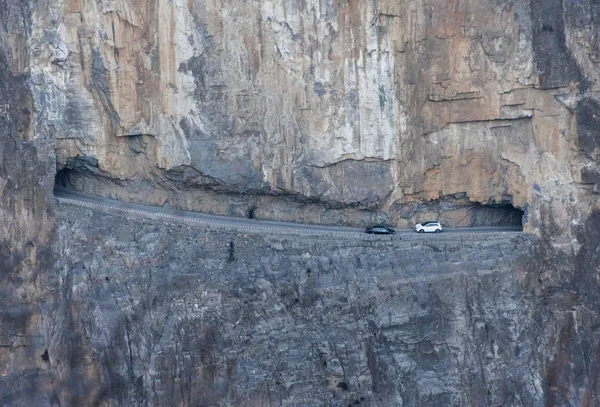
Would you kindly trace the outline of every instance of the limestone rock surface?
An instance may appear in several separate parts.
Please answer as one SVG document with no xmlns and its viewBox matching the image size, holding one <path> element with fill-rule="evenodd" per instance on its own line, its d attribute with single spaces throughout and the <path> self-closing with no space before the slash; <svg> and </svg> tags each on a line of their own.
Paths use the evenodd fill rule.
<svg viewBox="0 0 600 407">
<path fill-rule="evenodd" d="M 0 348 L 0 405 L 33 407 L 50 406 L 220 405 L 224 406 L 599 405 L 600 160 L 599 7 L 597 0 L 498 1 L 494 0 L 323 1 L 131 0 L 4 0 L 0 2 Z M 114 217 L 55 203 L 51 192 L 55 180 L 86 192 L 121 199 L 231 215 L 330 224 L 362 225 L 377 221 L 403 226 L 434 216 L 450 226 L 513 222 L 522 212 L 525 230 L 533 233 L 513 241 L 428 242 L 376 240 L 336 241 L 329 236 L 304 238 L 218 232 Z"/>
<path fill-rule="evenodd" d="M 565 1 L 499 2 L 494 0 L 377 2 L 187 1 L 71 1 L 37 5 L 34 9 L 32 70 L 36 107 L 56 141 L 58 168 L 67 171 L 69 185 L 96 194 L 224 214 L 244 215 L 251 206 L 258 217 L 280 219 L 297 217 L 310 222 L 358 224 L 382 219 L 402 227 L 427 217 L 438 217 L 450 225 L 468 224 L 470 204 L 509 204 L 524 211 L 527 231 L 539 233 L 543 206 L 550 206 L 563 225 L 589 214 L 598 196 L 598 162 L 594 110 L 598 103 L 598 26 L 594 19 L 599 7 L 594 1 Z M 458 193 L 469 205 L 449 210 L 445 203 Z M 81 160 L 95 165 L 72 165 Z"/>
</svg>

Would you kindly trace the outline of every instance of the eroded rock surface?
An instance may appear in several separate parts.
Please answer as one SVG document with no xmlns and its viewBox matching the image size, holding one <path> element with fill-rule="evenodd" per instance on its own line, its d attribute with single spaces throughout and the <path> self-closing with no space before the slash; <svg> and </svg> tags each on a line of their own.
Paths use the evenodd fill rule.
<svg viewBox="0 0 600 407">
<path fill-rule="evenodd" d="M 598 405 L 598 325 L 600 149 L 599 118 L 599 5 L 593 0 L 463 1 L 292 2 L 73 0 L 47 2 L 3 0 L 0 7 L 0 406 L 267 405 Z M 59 207 L 57 223 L 51 190 L 57 170 L 59 181 L 97 195 L 224 214 L 319 223 L 358 225 L 378 221 L 404 226 L 433 216 L 450 225 L 514 222 L 522 209 L 525 229 L 539 236 L 507 241 L 418 245 L 374 239 L 357 242 L 226 233 L 117 218 L 70 207 Z"/>
<path fill-rule="evenodd" d="M 34 97 L 56 140 L 59 169 L 73 170 L 66 179 L 70 185 L 94 194 L 225 214 L 243 214 L 253 206 L 257 217 L 283 219 L 309 204 L 301 219 L 312 222 L 357 224 L 385 220 L 403 227 L 423 218 L 437 217 L 451 225 L 465 225 L 469 209 L 451 212 L 439 200 L 461 193 L 473 204 L 510 204 L 526 212 L 525 229 L 539 234 L 541 207 L 549 204 L 564 224 L 589 213 L 598 192 L 597 158 L 579 154 L 581 118 L 588 105 L 598 102 L 598 28 L 594 22 L 598 6 L 592 1 L 565 3 L 560 1 L 502 2 L 491 0 L 448 1 L 304 2 L 118 1 L 72 1 L 37 6 L 34 19 L 40 23 L 33 37 L 37 47 L 31 66 L 38 84 Z M 70 165 L 73 159 L 95 160 L 95 167 L 77 168 Z M 410 210 L 424 203 L 432 211 L 423 213 Z"/>
<path fill-rule="evenodd" d="M 52 302 L 53 297 L 50 293 L 56 282 L 53 272 L 55 258 L 50 246 L 56 238 L 52 204 L 52 192 L 55 169 L 54 140 L 48 135 L 37 131 L 29 76 L 28 31 L 31 25 L 30 9 L 19 0 L 0 2 L 0 365 L 0 405 L 48 406 L 51 402 L 49 397 L 52 380 L 48 362 L 42 358 L 48 344 L 46 327 L 50 322 L 47 304 Z"/>
<path fill-rule="evenodd" d="M 365 235 L 364 239 L 250 234 L 210 230 L 146 220 L 128 220 L 61 203 L 58 211 L 61 293 L 57 314 L 67 321 L 68 329 L 59 329 L 48 359 L 57 373 L 68 365 L 72 376 L 63 377 L 67 405 L 83 405 L 362 406 L 462 405 L 469 406 L 516 405 L 530 406 L 579 404 L 592 406 L 598 399 L 599 344 L 596 329 L 600 320 L 596 305 L 599 299 L 592 265 L 598 256 L 598 214 L 577 232 L 583 245 L 576 256 L 558 254 L 545 240 L 528 236 L 501 238 L 484 235 L 457 237 L 442 234 L 427 240 L 416 234 L 393 240 Z"/>
</svg>

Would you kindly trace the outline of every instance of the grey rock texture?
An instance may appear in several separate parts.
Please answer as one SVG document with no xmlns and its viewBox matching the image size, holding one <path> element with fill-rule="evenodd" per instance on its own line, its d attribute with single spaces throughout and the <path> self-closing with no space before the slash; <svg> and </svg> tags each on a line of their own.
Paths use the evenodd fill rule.
<svg viewBox="0 0 600 407">
<path fill-rule="evenodd" d="M 70 369 L 61 402 L 70 405 L 345 406 L 483 405 L 592 405 L 598 401 L 598 351 L 597 272 L 591 273 L 598 255 L 598 214 L 579 233 L 583 245 L 576 256 L 559 255 L 545 240 L 524 235 L 513 239 L 471 235 L 457 241 L 455 237 L 408 235 L 399 240 L 365 235 L 362 240 L 313 236 L 245 234 L 116 217 L 61 203 L 58 211 L 59 237 L 57 244 L 61 293 L 54 316 L 65 324 L 57 327 L 49 359 L 55 373 Z"/>
<path fill-rule="evenodd" d="M 48 345 L 46 311 L 44 304 L 53 298 L 46 289 L 53 281 L 52 270 L 56 270 L 54 262 L 55 254 L 50 247 L 56 238 L 52 204 L 55 167 L 54 140 L 48 135 L 37 131 L 35 123 L 36 114 L 29 80 L 28 31 L 31 26 L 31 13 L 27 4 L 17 0 L 0 2 L 0 405 L 46 406 L 51 404 L 49 396 L 52 379 L 48 363 L 42 357 Z"/>
<path fill-rule="evenodd" d="M 592 0 L 515 2 L 494 0 L 338 2 L 66 0 L 62 1 L 0 0 L 0 361 L 0 406 L 36 406 L 220 405 L 224 406 L 599 405 L 600 166 L 598 4 Z M 528 236 L 515 240 L 423 243 L 366 238 L 362 241 L 247 235 L 118 218 L 53 203 L 52 188 L 57 169 L 61 182 L 99 195 L 233 215 L 349 225 L 383 221 L 402 226 L 434 215 L 448 224 L 506 222 L 519 215 L 509 205 L 522 209 Z"/>
</svg>

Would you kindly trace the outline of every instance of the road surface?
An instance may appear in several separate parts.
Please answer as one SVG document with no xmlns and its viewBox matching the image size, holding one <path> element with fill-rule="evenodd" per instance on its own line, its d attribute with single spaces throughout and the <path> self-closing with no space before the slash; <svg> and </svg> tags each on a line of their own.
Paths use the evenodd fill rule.
<svg viewBox="0 0 600 407">
<path fill-rule="evenodd" d="M 288 222 L 270 221 L 211 215 L 203 213 L 175 210 L 161 207 L 130 203 L 84 194 L 62 187 L 57 186 L 54 191 L 54 195 L 59 203 L 67 203 L 99 210 L 113 214 L 125 214 L 130 216 L 189 224 L 202 225 L 210 227 L 243 230 L 261 231 L 267 233 L 288 232 L 317 234 L 354 235 L 365 235 L 364 228 L 358 228 L 302 224 Z M 482 233 L 523 233 L 520 227 L 474 227 L 472 228 L 445 228 L 441 235 L 448 235 Z M 413 229 L 396 229 L 396 235 L 416 234 Z M 429 233 L 425 235 L 438 235 Z"/>
</svg>

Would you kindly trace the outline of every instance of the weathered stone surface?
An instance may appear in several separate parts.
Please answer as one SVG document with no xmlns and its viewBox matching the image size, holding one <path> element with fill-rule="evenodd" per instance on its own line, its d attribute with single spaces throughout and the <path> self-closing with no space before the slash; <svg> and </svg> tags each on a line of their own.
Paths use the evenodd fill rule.
<svg viewBox="0 0 600 407">
<path fill-rule="evenodd" d="M 0 7 L 0 405 L 31 406 L 100 405 L 364 405 L 597 405 L 599 392 L 598 285 L 600 186 L 599 4 L 593 0 L 503 1 L 496 0 L 339 2 L 66 0 L 59 2 L 3 0 Z M 203 231 L 152 222 L 126 221 L 73 208 L 60 208 L 56 224 L 51 192 L 56 168 L 63 182 L 95 194 L 230 215 L 349 225 L 385 221 L 401 226 L 435 216 L 449 225 L 514 222 L 520 213 L 481 204 L 512 205 L 523 210 L 526 230 L 540 235 L 516 241 L 414 245 L 414 241 L 336 241 L 329 237 L 305 239 Z"/>
<path fill-rule="evenodd" d="M 543 89 L 555 88 L 567 86 L 571 83 L 579 83 L 582 87 L 587 87 L 586 81 L 572 53 L 568 48 L 566 40 L 567 33 L 564 15 L 570 17 L 571 24 L 577 24 L 577 18 L 573 18 L 573 12 L 571 8 L 565 9 L 564 3 L 560 0 L 551 0 L 547 1 L 535 0 L 531 2 L 531 20 L 532 24 L 534 57 L 539 75 L 539 86 Z M 590 1 L 589 6 L 594 7 Z"/>
<path fill-rule="evenodd" d="M 50 356 L 50 366 L 60 372 L 63 355 L 71 355 L 68 366 L 79 381 L 65 383 L 68 405 L 163 405 L 284 406 L 532 405 L 567 405 L 584 400 L 592 406 L 596 400 L 599 344 L 596 329 L 600 317 L 596 309 L 597 291 L 598 213 L 576 231 L 582 245 L 576 255 L 557 253 L 544 238 L 525 237 L 489 240 L 484 235 L 464 237 L 462 241 L 443 235 L 427 241 L 414 234 L 399 240 L 367 236 L 362 240 L 342 238 L 247 234 L 166 224 L 148 220 L 129 220 L 62 204 L 58 209 L 61 297 L 56 313 L 69 322 L 56 341 L 64 345 Z"/>
<path fill-rule="evenodd" d="M 31 15 L 28 5 L 18 1 L 2 1 L 0 5 L 0 367 L 0 405 L 21 406 L 49 406 L 52 401 L 52 376 L 49 364 L 42 357 L 46 348 L 50 346 L 46 328 L 50 323 L 49 306 L 53 301 L 51 287 L 56 287 L 53 271 L 55 258 L 51 246 L 56 237 L 51 204 L 55 170 L 54 141 L 49 135 L 39 131 L 35 124 L 36 115 L 29 83 L 28 30 L 31 25 Z"/>
<path fill-rule="evenodd" d="M 158 204 L 167 201 L 182 208 L 229 214 L 229 205 L 211 204 L 235 194 L 238 207 L 256 206 L 263 217 L 286 219 L 277 214 L 293 211 L 307 198 L 313 204 L 306 221 L 335 224 L 340 216 L 354 224 L 383 217 L 402 227 L 419 219 L 399 217 L 413 206 L 462 193 L 474 204 L 500 203 L 509 195 L 513 205 L 529 212 L 525 228 L 538 234 L 541 208 L 549 203 L 565 224 L 577 218 L 573 206 L 590 199 L 587 187 L 579 185 L 577 130 L 571 112 L 586 108 L 576 100 L 595 100 L 598 87 L 596 5 L 591 1 L 565 3 L 560 1 L 508 2 L 485 0 L 420 2 L 296 2 L 138 2 L 122 1 L 73 1 L 37 7 L 55 18 L 40 20 L 40 50 L 32 62 L 41 86 L 35 94 L 56 132 L 58 166 L 69 168 L 71 157 L 92 156 L 110 185 L 74 171 L 71 184 L 89 192 Z M 196 174 L 192 183 L 172 182 L 172 170 Z M 435 216 L 456 219 L 442 210 Z M 547 202 L 540 199 L 540 195 L 557 197 Z"/>
</svg>

